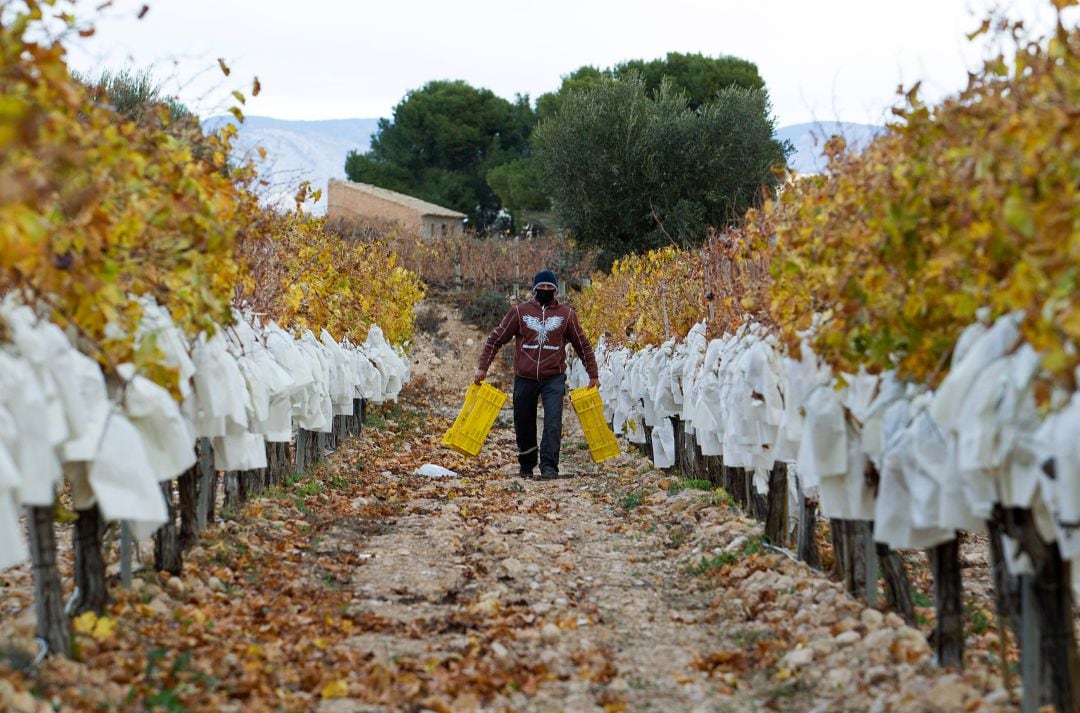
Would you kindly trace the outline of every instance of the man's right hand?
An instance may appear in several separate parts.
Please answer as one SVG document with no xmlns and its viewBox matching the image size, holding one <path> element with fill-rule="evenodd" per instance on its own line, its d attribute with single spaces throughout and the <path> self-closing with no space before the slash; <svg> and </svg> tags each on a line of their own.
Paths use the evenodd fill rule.
<svg viewBox="0 0 1080 713">
<path fill-rule="evenodd" d="M 486 370 L 481 369 L 477 369 L 474 374 L 473 380 L 475 384 L 480 385 L 486 377 Z"/>
</svg>

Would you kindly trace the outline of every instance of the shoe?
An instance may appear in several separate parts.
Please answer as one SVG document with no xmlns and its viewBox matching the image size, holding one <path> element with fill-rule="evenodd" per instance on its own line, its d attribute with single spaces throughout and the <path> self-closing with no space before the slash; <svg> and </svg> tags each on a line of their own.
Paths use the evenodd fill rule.
<svg viewBox="0 0 1080 713">
<path fill-rule="evenodd" d="M 522 469 L 518 471 L 518 476 L 522 478 L 531 479 L 534 477 L 534 473 L 532 469 L 524 470 L 526 469 Z"/>
<path fill-rule="evenodd" d="M 549 469 L 542 469 L 540 474 L 542 479 L 556 479 L 559 477 L 559 473 L 557 470 Z"/>
</svg>

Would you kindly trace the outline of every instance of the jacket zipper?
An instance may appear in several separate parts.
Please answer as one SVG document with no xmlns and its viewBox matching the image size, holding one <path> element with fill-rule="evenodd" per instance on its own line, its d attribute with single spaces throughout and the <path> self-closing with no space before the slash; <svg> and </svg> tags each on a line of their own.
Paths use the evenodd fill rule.
<svg viewBox="0 0 1080 713">
<path fill-rule="evenodd" d="M 540 364 L 543 348 L 543 344 L 540 339 L 541 335 L 539 332 L 537 335 L 537 357 L 536 376 L 538 383 L 540 379 Z M 546 306 L 542 306 L 542 316 L 541 320 L 542 330 L 546 325 Z"/>
</svg>

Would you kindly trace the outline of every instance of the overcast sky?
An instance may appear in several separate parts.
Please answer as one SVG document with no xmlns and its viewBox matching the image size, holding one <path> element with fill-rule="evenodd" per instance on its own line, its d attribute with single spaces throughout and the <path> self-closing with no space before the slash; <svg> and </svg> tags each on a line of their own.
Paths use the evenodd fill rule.
<svg viewBox="0 0 1080 713">
<path fill-rule="evenodd" d="M 992 5 L 1002 6 L 1031 25 L 1049 26 L 1049 1 L 933 0 L 758 0 L 547 0 L 531 3 L 483 0 L 395 0 L 374 2 L 334 0 L 149 0 L 150 10 L 142 20 L 134 19 L 144 0 L 118 0 L 95 21 L 98 32 L 93 38 L 70 43 L 72 67 L 93 74 L 104 68 L 149 68 L 166 88 L 203 116 L 222 112 L 233 88 L 248 93 L 252 77 L 259 76 L 263 92 L 243 109 L 248 113 L 290 119 L 387 117 L 406 92 L 434 79 L 461 79 L 510 99 L 518 92 L 535 97 L 558 87 L 561 76 L 586 63 L 603 68 L 626 59 L 660 57 L 670 51 L 733 55 L 755 62 L 768 85 L 778 125 L 830 120 L 882 123 L 894 102 L 896 86 L 922 80 L 926 97 L 933 100 L 960 90 L 983 50 L 964 39 Z M 217 67 L 217 57 L 223 57 L 233 73 L 226 79 Z M 79 5 L 88 13 L 95 3 Z"/>
</svg>

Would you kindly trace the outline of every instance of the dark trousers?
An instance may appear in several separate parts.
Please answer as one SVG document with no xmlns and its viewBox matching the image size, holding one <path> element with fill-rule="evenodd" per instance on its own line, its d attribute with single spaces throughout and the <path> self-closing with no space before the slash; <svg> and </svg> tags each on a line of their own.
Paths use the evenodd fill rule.
<svg viewBox="0 0 1080 713">
<path fill-rule="evenodd" d="M 558 472 L 558 466 L 561 441 L 563 400 L 566 378 L 565 373 L 540 380 L 515 376 L 513 396 L 514 425 L 519 455 L 519 463 L 521 472 L 531 472 L 539 460 L 541 472 Z M 536 428 L 537 404 L 542 399 L 544 413 L 542 438 L 538 450 Z"/>
</svg>

